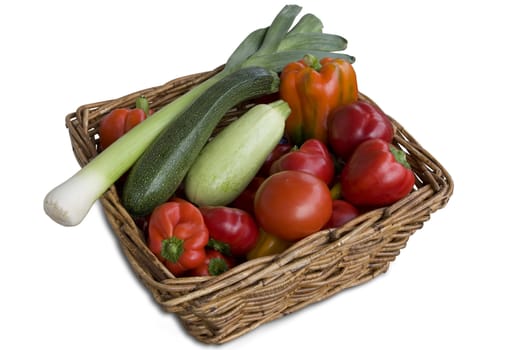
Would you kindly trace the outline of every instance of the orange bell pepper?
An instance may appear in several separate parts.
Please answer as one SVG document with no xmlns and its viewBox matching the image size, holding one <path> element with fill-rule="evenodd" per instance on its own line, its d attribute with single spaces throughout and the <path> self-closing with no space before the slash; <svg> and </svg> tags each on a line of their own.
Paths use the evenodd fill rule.
<svg viewBox="0 0 525 350">
<path fill-rule="evenodd" d="M 289 141 L 293 144 L 300 145 L 307 139 L 314 138 L 327 143 L 327 121 L 329 113 L 339 106 L 357 101 L 358 97 L 357 81 L 355 72 L 351 63 L 345 59 L 325 57 L 319 60 L 314 55 L 307 55 L 301 60 L 292 62 L 285 66 L 281 74 L 280 93 L 281 98 L 287 102 L 291 109 L 291 113 L 287 119 L 285 133 Z"/>
</svg>

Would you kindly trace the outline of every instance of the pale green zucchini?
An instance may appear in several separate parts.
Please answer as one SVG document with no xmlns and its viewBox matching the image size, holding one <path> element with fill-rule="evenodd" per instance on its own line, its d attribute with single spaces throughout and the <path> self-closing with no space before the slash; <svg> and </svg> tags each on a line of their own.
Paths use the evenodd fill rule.
<svg viewBox="0 0 525 350">
<path fill-rule="evenodd" d="M 231 202 L 246 188 L 258 171 L 270 153 L 282 138 L 286 119 L 290 113 L 290 108 L 285 101 L 280 100 L 269 104 L 260 104 L 255 106 L 238 119 L 230 124 L 205 146 L 201 153 L 190 169 L 185 179 L 184 187 L 187 198 L 198 205 L 225 205 Z"/>
</svg>

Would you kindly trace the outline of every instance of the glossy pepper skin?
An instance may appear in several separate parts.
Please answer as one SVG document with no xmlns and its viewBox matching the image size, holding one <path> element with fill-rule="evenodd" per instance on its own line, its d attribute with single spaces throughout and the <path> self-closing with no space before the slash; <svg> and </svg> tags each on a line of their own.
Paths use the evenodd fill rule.
<svg viewBox="0 0 525 350">
<path fill-rule="evenodd" d="M 343 169 L 341 176 L 341 190 L 343 198 L 353 205 L 372 208 L 390 205 L 407 195 L 413 188 L 415 181 L 415 177 L 408 164 L 403 152 L 394 148 L 392 145 L 381 139 L 372 139 L 363 142 L 356 149 L 348 162 Z"/>
<path fill-rule="evenodd" d="M 258 172 L 258 176 L 263 177 L 267 177 L 270 175 L 271 167 L 275 161 L 285 154 L 291 151 L 293 146 L 285 140 L 277 145 L 267 157 L 265 161 L 261 167 Z"/>
<path fill-rule="evenodd" d="M 224 251 L 234 256 L 244 256 L 255 246 L 259 234 L 257 226 L 251 215 L 241 209 L 222 206 L 210 206 L 200 208 L 205 224 L 208 229 L 210 239 L 222 244 Z"/>
<path fill-rule="evenodd" d="M 358 216 L 360 213 L 356 207 L 345 201 L 340 199 L 335 199 L 332 203 L 332 215 L 330 219 L 324 228 L 336 228 L 341 226 Z"/>
<path fill-rule="evenodd" d="M 99 134 L 100 138 L 99 143 L 102 150 L 106 149 L 108 147 L 119 138 L 138 124 L 145 120 L 149 112 L 148 100 L 142 96 L 136 99 L 136 108 L 131 109 L 127 108 L 121 108 L 113 110 L 102 118 L 99 125 Z"/>
<path fill-rule="evenodd" d="M 243 210 L 253 216 L 254 216 L 254 201 L 256 193 L 261 184 L 265 181 L 265 177 L 255 176 L 250 183 L 245 189 L 229 206 Z"/>
<path fill-rule="evenodd" d="M 332 111 L 329 117 L 328 126 L 328 143 L 335 154 L 339 156 L 346 161 L 361 142 L 369 139 L 378 138 L 390 143 L 394 135 L 394 129 L 392 124 L 385 113 L 376 106 L 366 101 L 360 100 L 350 104 L 341 106 Z"/>
<path fill-rule="evenodd" d="M 288 103 L 291 109 L 291 113 L 287 119 L 285 133 L 291 144 L 301 145 L 306 139 L 315 138 L 326 144 L 327 138 L 327 119 L 330 112 L 339 106 L 357 101 L 358 97 L 357 81 L 355 72 L 351 63 L 343 59 L 337 59 L 325 57 L 320 60 L 311 55 L 307 55 L 301 60 L 292 62 L 284 67 L 281 76 L 280 94 L 282 99 Z"/>
<path fill-rule="evenodd" d="M 179 276 L 186 271 L 193 269 L 201 265 L 205 261 L 206 255 L 205 248 L 209 239 L 209 234 L 202 215 L 198 208 L 189 202 L 179 198 L 176 198 L 171 201 L 162 204 L 155 208 L 149 218 L 148 231 L 148 243 L 151 250 L 159 259 L 174 275 Z"/>
<path fill-rule="evenodd" d="M 316 176 L 327 184 L 330 184 L 334 176 L 335 169 L 334 166 L 334 162 L 325 144 L 316 139 L 308 139 L 297 149 L 285 154 L 273 163 L 271 169 L 271 174 L 286 170 L 294 170 L 306 172 Z"/>
<path fill-rule="evenodd" d="M 255 246 L 247 255 L 247 260 L 252 260 L 261 257 L 271 255 L 278 254 L 284 251 L 293 244 L 291 242 L 284 240 L 261 229 L 258 231 L 260 232 L 258 240 Z"/>
<path fill-rule="evenodd" d="M 235 266 L 235 260 L 231 257 L 227 256 L 220 252 L 212 249 L 206 249 L 206 257 L 203 263 L 194 269 L 189 271 L 189 275 L 194 276 L 217 276 L 225 272 Z"/>
</svg>

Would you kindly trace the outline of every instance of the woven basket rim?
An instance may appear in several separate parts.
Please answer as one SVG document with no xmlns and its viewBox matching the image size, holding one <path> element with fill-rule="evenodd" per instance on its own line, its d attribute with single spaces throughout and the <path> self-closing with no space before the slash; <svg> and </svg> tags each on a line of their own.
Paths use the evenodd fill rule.
<svg viewBox="0 0 525 350">
<path fill-rule="evenodd" d="M 367 282 L 388 269 L 389 265 L 404 247 L 409 237 L 429 219 L 431 214 L 445 206 L 452 194 L 454 185 L 451 176 L 443 166 L 427 151 L 393 117 L 389 117 L 395 127 L 394 143 L 404 151 L 416 175 L 416 190 L 400 201 L 390 206 L 373 210 L 361 215 L 339 228 L 320 231 L 295 243 L 283 253 L 247 261 L 216 277 L 174 277 L 147 248 L 144 235 L 137 223 L 122 206 L 115 186 L 111 187 L 100 199 L 106 217 L 131 267 L 158 303 L 167 311 L 179 316 L 190 333 L 199 340 L 208 343 L 223 343 L 239 336 L 264 323 L 328 297 L 344 289 Z M 75 156 L 80 166 L 85 166 L 97 153 L 97 127 L 101 117 L 116 107 L 132 107 L 136 98 L 142 95 L 149 99 L 152 108 L 157 108 L 182 94 L 193 86 L 219 72 L 223 66 L 215 69 L 174 79 L 162 85 L 138 91 L 115 99 L 82 105 L 66 116 L 66 122 Z M 275 293 L 281 289 L 289 292 L 287 301 L 279 302 L 269 298 L 270 289 Z M 269 308 L 257 319 L 256 307 Z M 373 100 L 361 93 L 359 97 L 377 105 Z M 233 316 L 236 307 L 241 316 Z M 338 265 L 334 265 L 329 259 L 337 260 Z M 323 287 L 323 283 L 330 286 L 334 288 Z M 322 290 L 322 294 L 316 294 L 317 290 Z"/>
</svg>

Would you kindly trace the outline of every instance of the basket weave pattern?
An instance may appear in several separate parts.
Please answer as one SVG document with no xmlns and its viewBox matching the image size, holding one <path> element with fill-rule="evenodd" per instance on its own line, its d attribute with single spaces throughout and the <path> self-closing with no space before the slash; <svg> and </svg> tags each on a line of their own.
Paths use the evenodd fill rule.
<svg viewBox="0 0 525 350">
<path fill-rule="evenodd" d="M 121 204 L 115 186 L 109 189 L 101 199 L 105 214 L 133 270 L 163 309 L 178 316 L 189 333 L 197 339 L 206 343 L 223 343 L 236 338 L 264 323 L 301 309 L 310 304 L 324 299 L 344 289 L 365 283 L 388 269 L 389 265 L 406 245 L 411 235 L 423 226 L 433 212 L 445 206 L 453 192 L 453 183 L 449 174 L 401 125 L 391 118 L 396 131 L 393 143 L 404 151 L 416 177 L 416 190 L 402 200 L 390 206 L 368 212 L 337 229 L 325 230 L 304 238 L 279 255 L 260 258 L 246 262 L 217 277 L 193 277 L 175 278 L 148 249 L 145 234 Z M 134 107 L 135 99 L 141 95 L 146 96 L 152 108 L 158 109 L 202 81 L 217 73 L 221 67 L 211 71 L 187 76 L 173 80 L 163 85 L 143 90 L 112 100 L 80 106 L 77 111 L 66 116 L 66 124 L 77 161 L 82 167 L 97 154 L 98 124 L 102 116 L 115 108 Z M 243 112 L 243 106 L 230 113 L 233 118 Z M 360 97 L 369 100 L 365 95 Z M 224 123 L 231 119 L 225 118 Z"/>
</svg>

